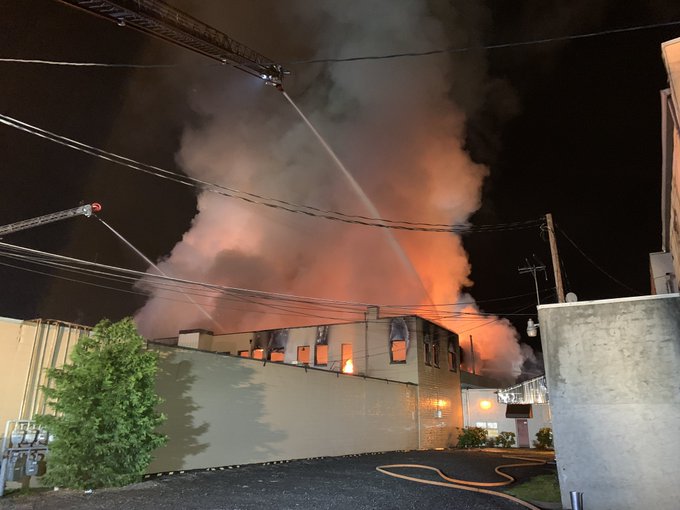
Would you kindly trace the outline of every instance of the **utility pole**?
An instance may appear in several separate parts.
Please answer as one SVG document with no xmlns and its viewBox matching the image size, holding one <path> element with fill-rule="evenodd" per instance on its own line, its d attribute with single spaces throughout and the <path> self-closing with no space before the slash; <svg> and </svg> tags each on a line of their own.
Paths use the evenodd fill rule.
<svg viewBox="0 0 680 510">
<path fill-rule="evenodd" d="M 565 301 L 564 289 L 563 287 L 559 257 L 556 240 L 553 219 L 551 213 L 547 213 L 545 217 L 546 219 L 547 227 L 549 238 L 554 276 L 556 286 L 558 302 L 563 304 Z"/>
<path fill-rule="evenodd" d="M 534 264 L 530 264 L 528 260 L 529 259 L 525 259 L 527 266 L 525 267 L 518 268 L 519 274 L 531 273 L 533 277 L 535 283 L 535 287 L 537 299 L 537 304 L 540 305 L 540 297 L 538 285 L 537 280 L 537 272 L 542 270 L 545 274 L 545 265 L 541 264 L 539 267 Z"/>
<path fill-rule="evenodd" d="M 469 335 L 470 345 L 471 357 L 472 373 L 475 374 L 475 356 L 474 352 L 473 339 L 472 335 Z"/>
</svg>

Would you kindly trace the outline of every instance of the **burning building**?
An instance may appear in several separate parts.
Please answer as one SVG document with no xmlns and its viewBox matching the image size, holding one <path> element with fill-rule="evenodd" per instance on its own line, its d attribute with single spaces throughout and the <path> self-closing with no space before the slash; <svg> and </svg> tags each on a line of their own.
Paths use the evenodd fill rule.
<svg viewBox="0 0 680 510">
<path fill-rule="evenodd" d="M 463 425 L 460 378 L 458 335 L 418 316 L 378 317 L 376 309 L 371 309 L 366 320 L 348 323 L 218 335 L 204 330 L 183 331 L 175 339 L 164 339 L 151 344 L 161 355 L 158 390 L 164 401 L 161 410 L 169 417 L 162 430 L 169 438 L 167 445 L 158 450 L 149 471 L 157 472 L 323 456 L 354 454 L 390 450 L 448 447 L 456 444 L 458 429 Z"/>
</svg>

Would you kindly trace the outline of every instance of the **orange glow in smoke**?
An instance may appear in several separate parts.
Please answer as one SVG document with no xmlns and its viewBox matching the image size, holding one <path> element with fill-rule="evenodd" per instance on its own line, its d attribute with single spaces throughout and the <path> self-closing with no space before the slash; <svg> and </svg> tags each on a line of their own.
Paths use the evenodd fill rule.
<svg viewBox="0 0 680 510">
<path fill-rule="evenodd" d="M 348 359 L 345 363 L 342 370 L 343 373 L 352 374 L 354 371 L 353 367 L 353 363 L 351 359 Z"/>
</svg>

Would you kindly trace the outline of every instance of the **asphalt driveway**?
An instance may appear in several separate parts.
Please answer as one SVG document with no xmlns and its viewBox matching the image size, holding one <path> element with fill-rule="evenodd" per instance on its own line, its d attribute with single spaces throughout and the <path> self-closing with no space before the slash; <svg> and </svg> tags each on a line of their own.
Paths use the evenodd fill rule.
<svg viewBox="0 0 680 510">
<path fill-rule="evenodd" d="M 393 452 L 358 456 L 312 459 L 265 465 L 249 465 L 238 468 L 210 471 L 199 471 L 153 477 L 140 483 L 117 489 L 98 490 L 88 494 L 78 491 L 51 491 L 28 495 L 7 496 L 0 501 L 0 509 L 109 509 L 113 510 L 132 509 L 149 510 L 174 509 L 223 509 L 227 510 L 266 509 L 420 509 L 519 510 L 523 506 L 494 496 L 416 483 L 387 476 L 374 470 L 377 466 L 388 464 L 424 464 L 439 468 L 449 476 L 460 479 L 491 482 L 502 480 L 492 471 L 496 465 L 511 462 L 499 453 L 459 450 Z M 534 475 L 554 471 L 554 466 L 519 467 L 507 471 L 520 481 Z M 433 473 L 410 470 L 404 474 L 434 480 L 439 478 Z"/>
</svg>

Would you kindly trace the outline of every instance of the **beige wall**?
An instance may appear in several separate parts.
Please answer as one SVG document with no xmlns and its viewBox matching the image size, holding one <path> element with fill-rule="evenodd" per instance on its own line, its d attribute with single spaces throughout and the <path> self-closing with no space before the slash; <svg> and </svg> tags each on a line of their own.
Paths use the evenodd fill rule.
<svg viewBox="0 0 680 510">
<path fill-rule="evenodd" d="M 0 387 L 2 391 L 0 402 L 0 433 L 4 433 L 4 428 L 7 421 L 13 419 L 30 419 L 37 413 L 45 412 L 45 400 L 39 388 L 47 382 L 44 369 L 63 366 L 78 338 L 90 329 L 81 326 L 62 322 L 41 320 L 23 321 L 4 318 L 0 318 Z"/>
<path fill-rule="evenodd" d="M 437 339 L 440 345 L 440 362 L 439 367 L 425 365 L 425 358 L 422 328 L 424 323 L 423 319 L 418 319 L 417 335 L 413 335 L 412 349 L 417 352 L 417 364 L 419 389 L 420 439 L 420 447 L 424 449 L 453 446 L 457 443 L 458 429 L 463 428 L 463 416 L 461 404 L 460 370 L 457 365 L 455 372 L 449 370 L 447 358 L 447 340 L 451 332 L 437 327 Z M 437 412 L 441 410 L 441 418 Z"/>
<path fill-rule="evenodd" d="M 161 430 L 169 436 L 169 442 L 157 452 L 148 472 L 157 472 L 320 456 L 328 456 L 398 449 L 413 449 L 418 447 L 417 416 L 417 389 L 414 385 L 383 381 L 302 367 L 260 361 L 166 347 L 156 346 L 161 355 L 157 391 L 165 400 L 160 409 L 169 417 Z"/>
</svg>

